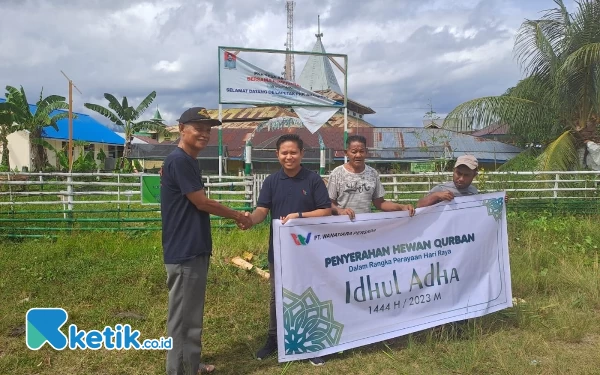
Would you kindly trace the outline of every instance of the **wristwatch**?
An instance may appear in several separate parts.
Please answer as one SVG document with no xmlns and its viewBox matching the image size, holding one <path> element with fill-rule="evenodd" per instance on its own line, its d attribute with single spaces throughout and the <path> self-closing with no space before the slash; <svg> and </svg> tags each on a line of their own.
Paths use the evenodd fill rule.
<svg viewBox="0 0 600 375">
<path fill-rule="evenodd" d="M 298 215 L 298 217 L 300 218 L 304 217 L 302 215 L 302 212 L 298 212 L 299 217 Z"/>
</svg>

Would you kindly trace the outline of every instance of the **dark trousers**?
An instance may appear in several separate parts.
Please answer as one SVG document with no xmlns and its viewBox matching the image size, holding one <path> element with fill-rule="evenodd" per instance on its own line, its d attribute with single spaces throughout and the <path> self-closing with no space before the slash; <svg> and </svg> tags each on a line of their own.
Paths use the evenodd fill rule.
<svg viewBox="0 0 600 375">
<path fill-rule="evenodd" d="M 270 286 L 270 312 L 269 323 L 268 334 L 276 337 L 277 333 L 277 320 L 276 313 L 275 290 L 275 280 L 274 263 L 269 262 Z"/>
<path fill-rule="evenodd" d="M 172 349 L 167 352 L 166 370 L 168 375 L 196 375 L 199 369 L 202 344 L 201 343 L 206 286 L 210 259 L 210 255 L 202 255 L 181 264 L 166 264 L 167 278 L 167 284 L 169 291 L 169 300 L 167 324 L 167 335 L 172 338 Z"/>
</svg>

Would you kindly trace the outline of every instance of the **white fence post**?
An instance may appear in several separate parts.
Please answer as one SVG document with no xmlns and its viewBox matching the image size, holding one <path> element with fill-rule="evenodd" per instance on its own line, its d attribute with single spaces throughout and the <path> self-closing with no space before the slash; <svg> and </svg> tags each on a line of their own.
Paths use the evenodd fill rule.
<svg viewBox="0 0 600 375">
<path fill-rule="evenodd" d="M 73 183 L 72 176 L 68 176 L 67 179 L 68 184 L 67 187 L 67 192 L 68 210 L 71 212 L 68 214 L 72 214 L 73 206 L 73 188 L 72 181 Z"/>
<path fill-rule="evenodd" d="M 207 197 L 208 198 L 210 199 L 210 190 L 211 190 L 210 186 L 209 186 L 205 188 Z M 210 185 L 210 176 L 206 176 L 207 180 L 207 185 Z M 221 179 L 218 180 L 221 181 Z"/>
<path fill-rule="evenodd" d="M 558 192 L 559 184 L 560 174 L 557 173 L 555 176 L 555 181 L 553 195 L 555 199 L 558 197 Z"/>
<path fill-rule="evenodd" d="M 394 197 L 394 201 L 397 201 L 398 199 L 398 193 L 397 182 L 398 184 L 397 178 L 395 175 L 393 178 L 394 187 L 393 185 Z"/>
<path fill-rule="evenodd" d="M 245 176 L 245 180 L 244 181 L 246 184 L 244 188 L 245 192 L 245 200 L 252 200 L 253 192 L 253 191 L 252 187 L 253 183 L 248 177 L 252 177 L 252 181 L 254 179 L 253 176 Z M 245 206 L 253 204 L 251 202 L 247 202 L 246 204 L 245 202 Z M 250 207 L 247 207 L 251 209 L 254 207 L 254 206 Z"/>
<path fill-rule="evenodd" d="M 117 207 L 120 211 L 120 203 L 121 199 L 120 198 L 120 174 L 117 174 L 117 200 L 119 203 L 118 202 Z"/>
</svg>

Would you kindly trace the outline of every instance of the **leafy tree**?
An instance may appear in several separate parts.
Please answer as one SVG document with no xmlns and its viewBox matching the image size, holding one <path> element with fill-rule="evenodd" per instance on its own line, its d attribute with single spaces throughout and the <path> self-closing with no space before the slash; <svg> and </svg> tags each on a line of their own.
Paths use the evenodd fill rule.
<svg viewBox="0 0 600 375">
<path fill-rule="evenodd" d="M 600 0 L 583 0 L 576 2 L 577 8 L 573 15 L 568 12 L 562 0 L 555 0 L 556 8 L 545 11 L 540 20 L 524 20 L 517 34 L 514 46 L 514 53 L 526 77 L 502 95 L 475 99 L 459 105 L 447 116 L 444 126 L 449 121 L 471 121 L 482 126 L 487 126 L 500 122 L 508 125 L 512 133 L 518 136 L 522 144 L 545 145 L 544 151 L 537 159 L 537 170 L 564 170 L 576 168 L 579 164 L 576 148 L 585 140 L 597 137 L 600 118 Z"/>
</svg>

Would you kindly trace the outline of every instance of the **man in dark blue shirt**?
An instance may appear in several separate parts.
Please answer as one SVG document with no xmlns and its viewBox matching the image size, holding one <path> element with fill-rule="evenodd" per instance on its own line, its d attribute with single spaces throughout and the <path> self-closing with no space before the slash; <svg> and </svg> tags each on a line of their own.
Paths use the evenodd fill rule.
<svg viewBox="0 0 600 375">
<path fill-rule="evenodd" d="M 163 255 L 167 273 L 167 283 L 169 291 L 169 307 L 167 323 L 168 337 L 172 338 L 172 349 L 167 352 L 166 371 L 170 375 L 209 373 L 214 371 L 214 366 L 200 363 L 204 303 L 207 277 L 212 246 L 210 214 L 237 220 L 239 228 L 246 229 L 253 225 L 247 215 L 224 206 L 206 196 L 197 157 L 200 151 L 205 148 L 210 138 L 210 127 L 220 125 L 220 121 L 211 119 L 205 108 L 195 107 L 185 111 L 179 120 L 180 139 L 178 146 L 165 160 L 161 173 L 161 203 Z"/>
<path fill-rule="evenodd" d="M 283 224 L 292 219 L 310 217 L 331 216 L 331 204 L 326 187 L 321 177 L 315 173 L 305 168 L 301 164 L 304 153 L 303 142 L 296 134 L 287 134 L 280 137 L 276 144 L 276 154 L 283 169 L 267 177 L 262 186 L 257 203 L 257 209 L 250 215 L 253 225 L 264 221 L 270 210 L 272 219 L 281 219 Z M 273 244 L 273 229 L 271 224 L 268 253 L 271 289 L 270 308 L 270 315 L 268 337 L 265 346 L 256 353 L 258 360 L 263 359 L 277 351 L 277 332 L 275 298 L 275 282 Z M 317 366 L 323 365 L 324 361 L 319 357 L 310 359 L 311 363 Z"/>
</svg>

